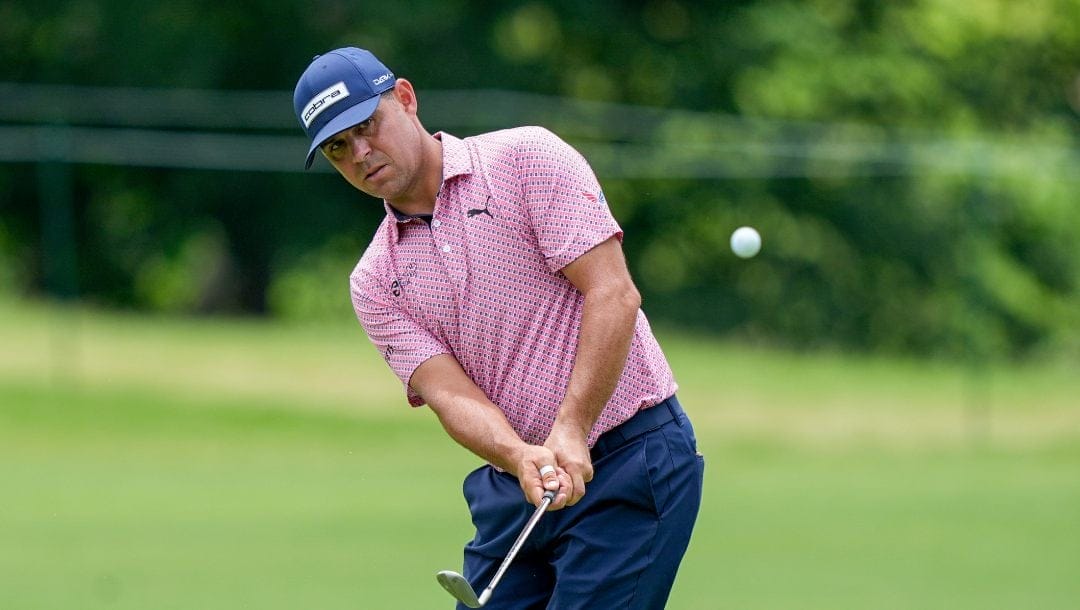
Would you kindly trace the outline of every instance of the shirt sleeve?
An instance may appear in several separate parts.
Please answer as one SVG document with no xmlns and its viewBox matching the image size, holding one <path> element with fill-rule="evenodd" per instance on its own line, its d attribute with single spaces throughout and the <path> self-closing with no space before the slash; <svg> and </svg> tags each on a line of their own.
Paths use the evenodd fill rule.
<svg viewBox="0 0 1080 610">
<path fill-rule="evenodd" d="M 366 261 L 362 260 L 350 277 L 351 298 L 356 315 L 371 342 L 403 384 L 409 404 L 415 407 L 425 404 L 425 400 L 410 387 L 409 382 L 414 372 L 422 363 L 439 354 L 450 353 L 451 350 L 394 303 L 394 283 L 381 282 L 377 274 L 363 268 Z"/>
<path fill-rule="evenodd" d="M 534 127 L 528 128 L 518 150 L 518 163 L 524 191 L 524 207 L 548 266 L 554 272 L 560 270 L 586 252 L 613 236 L 621 240 L 623 233 L 611 213 L 601 188 L 590 166 L 578 151 L 546 129 Z"/>
</svg>

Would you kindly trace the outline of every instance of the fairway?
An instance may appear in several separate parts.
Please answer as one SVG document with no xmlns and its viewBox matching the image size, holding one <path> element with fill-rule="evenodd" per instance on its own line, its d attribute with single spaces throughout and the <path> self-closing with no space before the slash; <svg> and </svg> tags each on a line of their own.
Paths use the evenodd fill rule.
<svg viewBox="0 0 1080 610">
<path fill-rule="evenodd" d="M 452 608 L 451 598 L 435 583 L 435 571 L 460 568 L 462 544 L 472 535 L 460 479 L 479 462 L 447 439 L 430 411 L 409 409 L 395 380 L 353 321 L 317 327 L 216 319 L 176 320 L 2 303 L 0 318 L 0 608 L 16 610 L 141 609 Z M 1017 367 L 869 360 L 833 354 L 797 355 L 658 332 L 680 381 L 680 399 L 693 418 L 706 461 L 706 491 L 699 524 L 668 607 L 673 610 L 755 609 L 1076 608 L 1080 595 L 1080 386 L 1075 363 Z"/>
</svg>

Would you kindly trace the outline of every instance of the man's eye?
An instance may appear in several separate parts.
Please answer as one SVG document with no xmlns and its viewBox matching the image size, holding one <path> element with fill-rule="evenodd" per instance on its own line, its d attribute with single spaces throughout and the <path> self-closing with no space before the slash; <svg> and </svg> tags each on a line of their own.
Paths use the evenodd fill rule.
<svg viewBox="0 0 1080 610">
<path fill-rule="evenodd" d="M 341 155 L 343 148 L 343 144 L 339 141 L 333 141 L 335 142 L 328 143 L 325 148 L 325 151 L 328 156 L 336 157 Z"/>
</svg>

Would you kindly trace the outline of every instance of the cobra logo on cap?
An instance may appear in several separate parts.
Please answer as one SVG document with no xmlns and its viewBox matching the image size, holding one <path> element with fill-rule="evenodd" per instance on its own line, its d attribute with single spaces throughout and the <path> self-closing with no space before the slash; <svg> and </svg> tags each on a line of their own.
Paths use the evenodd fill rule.
<svg viewBox="0 0 1080 610">
<path fill-rule="evenodd" d="M 306 105 L 302 117 L 305 128 L 309 128 L 318 115 L 334 104 L 348 97 L 350 93 L 344 82 L 341 81 L 316 94 L 309 101 Z"/>
</svg>

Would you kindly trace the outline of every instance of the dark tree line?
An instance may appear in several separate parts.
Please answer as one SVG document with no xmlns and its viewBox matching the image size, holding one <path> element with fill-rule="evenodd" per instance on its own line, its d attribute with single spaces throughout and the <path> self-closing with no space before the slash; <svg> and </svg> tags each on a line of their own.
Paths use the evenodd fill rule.
<svg viewBox="0 0 1080 610">
<path fill-rule="evenodd" d="M 626 249 L 651 317 L 666 323 L 802 347 L 825 345 L 914 354 L 1018 355 L 1080 349 L 1080 206 L 1076 201 L 1080 90 L 1080 1 L 832 2 L 569 2 L 360 2 L 17 1 L 0 5 L 0 82 L 280 92 L 285 116 L 294 79 L 313 54 L 344 44 L 367 46 L 418 86 L 427 127 L 463 135 L 524 121 L 542 122 L 574 143 L 593 161 L 627 237 Z M 381 215 L 381 207 L 328 175 L 81 163 L 70 165 L 18 159 L 0 164 L 0 290 L 16 294 L 69 293 L 106 306 L 186 312 L 249 313 L 299 317 L 350 316 L 345 278 Z M 741 262 L 728 251 L 727 236 L 742 223 L 758 226 L 766 244 L 758 258 Z M 508 91 L 582 101 L 579 115 L 529 109 L 549 98 L 505 96 Z M 0 127 L 23 127 L 35 121 L 8 107 Z M 69 217 L 55 207 L 57 184 L 69 198 Z M 423 107 L 425 91 L 443 92 L 443 102 Z M 73 243 L 70 256 L 57 251 L 66 235 Z M 249 134 L 287 131 L 245 127 Z"/>
</svg>

